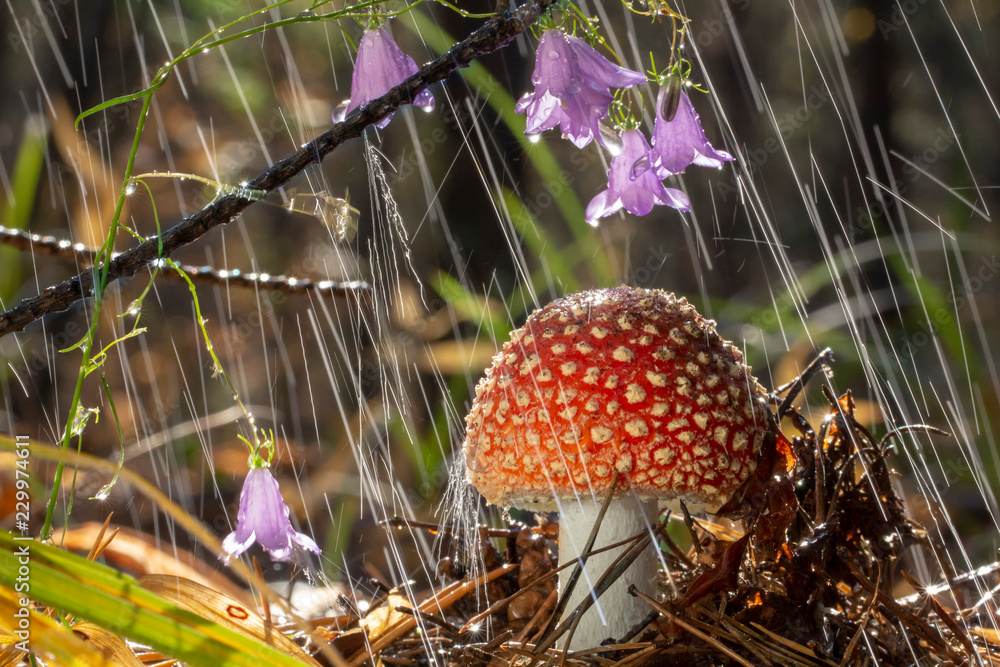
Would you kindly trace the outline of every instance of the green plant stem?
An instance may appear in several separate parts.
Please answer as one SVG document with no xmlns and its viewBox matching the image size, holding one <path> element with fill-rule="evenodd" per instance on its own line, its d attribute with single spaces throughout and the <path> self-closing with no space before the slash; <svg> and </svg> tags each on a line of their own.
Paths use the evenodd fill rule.
<svg viewBox="0 0 1000 667">
<path fill-rule="evenodd" d="M 107 237 L 95 260 L 94 304 L 90 325 L 84 339 L 83 354 L 61 444 L 63 450 L 68 449 L 73 431 L 70 427 L 73 423 L 81 400 L 83 384 L 91 358 L 104 292 L 107 285 L 111 256 L 120 220 L 121 213 L 127 195 L 136 156 L 152 98 L 151 92 L 144 99 L 121 187 Z M 45 518 L 39 539 L 45 540 L 50 537 L 52 521 L 61 485 L 64 464 L 60 461 L 57 465 L 51 494 L 46 509 Z"/>
</svg>

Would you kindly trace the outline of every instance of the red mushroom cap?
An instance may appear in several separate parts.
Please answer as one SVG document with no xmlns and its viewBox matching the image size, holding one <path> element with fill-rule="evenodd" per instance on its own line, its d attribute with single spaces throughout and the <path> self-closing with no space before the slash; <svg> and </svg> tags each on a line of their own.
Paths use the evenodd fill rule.
<svg viewBox="0 0 1000 667">
<path fill-rule="evenodd" d="M 487 500 L 498 505 L 545 510 L 557 508 L 556 498 L 587 494 L 606 495 L 615 469 L 620 472 L 616 496 L 633 492 L 641 498 L 677 498 L 719 505 L 752 473 L 768 422 L 767 395 L 743 362 L 741 352 L 715 332 L 715 323 L 702 317 L 686 300 L 667 292 L 624 286 L 578 293 L 560 299 L 531 314 L 522 328 L 515 330 L 476 389 L 476 397 L 467 420 L 465 450 L 469 479 Z"/>
</svg>

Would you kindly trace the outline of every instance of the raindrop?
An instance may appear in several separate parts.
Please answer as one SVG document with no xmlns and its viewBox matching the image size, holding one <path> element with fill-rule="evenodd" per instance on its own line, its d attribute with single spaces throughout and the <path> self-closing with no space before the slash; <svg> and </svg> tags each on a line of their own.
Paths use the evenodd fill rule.
<svg viewBox="0 0 1000 667">
<path fill-rule="evenodd" d="M 630 178 L 634 180 L 649 170 L 650 166 L 649 156 L 647 154 L 638 159 L 633 165 L 631 171 Z"/>
<path fill-rule="evenodd" d="M 135 193 L 137 187 L 137 183 L 134 179 L 130 179 L 126 186 L 125 191 L 125 196 L 130 196 Z"/>
<path fill-rule="evenodd" d="M 319 219 L 332 233 L 335 239 L 342 242 L 354 240 L 357 230 L 359 211 L 350 205 L 349 201 L 345 198 L 340 198 L 324 191 L 313 194 L 297 195 L 291 197 L 286 207 L 288 211 L 312 216 Z"/>
<path fill-rule="evenodd" d="M 510 514 L 510 507 L 504 507 L 502 511 L 502 517 L 501 517 L 504 522 L 509 524 L 513 522 L 513 520 Z"/>
<path fill-rule="evenodd" d="M 537 133 L 535 134 L 531 134 L 527 135 L 527 136 L 529 143 L 537 143 L 541 140 L 541 135 Z"/>
<path fill-rule="evenodd" d="M 333 118 L 334 122 L 342 122 L 346 116 L 347 109 L 350 104 L 350 99 L 346 99 L 336 106 L 333 113 Z"/>
<path fill-rule="evenodd" d="M 619 155 L 623 149 L 623 143 L 620 137 L 616 131 L 610 127 L 602 123 L 598 123 L 601 141 L 602 143 L 613 156 Z"/>
<path fill-rule="evenodd" d="M 556 51 L 552 50 L 548 52 L 548 58 L 552 60 L 555 60 L 560 58 L 560 56 Z M 563 60 L 565 61 L 565 57 Z"/>
<path fill-rule="evenodd" d="M 299 13 L 298 18 L 306 19 L 309 18 L 315 18 L 317 14 L 310 9 L 306 9 Z"/>
<path fill-rule="evenodd" d="M 666 84 L 666 93 L 663 98 L 663 101 L 659 110 L 660 115 L 668 122 L 673 121 L 676 115 L 680 101 L 683 82 L 679 76 L 670 76 Z"/>
</svg>

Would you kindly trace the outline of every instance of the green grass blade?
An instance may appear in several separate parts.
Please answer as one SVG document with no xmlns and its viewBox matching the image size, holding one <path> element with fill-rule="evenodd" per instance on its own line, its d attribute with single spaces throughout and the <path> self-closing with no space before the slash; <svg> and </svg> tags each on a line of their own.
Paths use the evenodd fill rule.
<svg viewBox="0 0 1000 667">
<path fill-rule="evenodd" d="M 29 118 L 25 124 L 25 130 L 12 172 L 11 187 L 11 196 L 4 207 L 0 225 L 15 229 L 26 229 L 33 210 L 44 161 L 47 134 L 39 118 Z M 21 281 L 17 249 L 0 248 L 0 267 L 4 267 L 0 274 L 0 299 L 6 304 L 12 298 Z"/>
<path fill-rule="evenodd" d="M 517 195 L 512 191 L 505 188 L 501 194 L 508 210 L 515 229 L 528 247 L 537 257 L 546 259 L 549 271 L 564 293 L 568 293 L 580 291 L 581 287 L 564 256 L 552 241 L 546 230 L 530 212 Z"/>
<path fill-rule="evenodd" d="M 134 578 L 55 547 L 34 541 L 15 541 L 6 530 L 0 533 L 0 585 L 13 589 L 18 575 L 18 548 L 28 548 L 30 598 L 76 617 L 86 619 L 107 630 L 146 645 L 189 664 L 210 667 L 249 667 L 262 664 L 301 667 L 302 662 L 272 647 L 197 615 L 142 588 Z"/>
<path fill-rule="evenodd" d="M 479 324 L 492 339 L 502 341 L 506 340 L 510 332 L 511 327 L 506 317 L 506 313 L 494 313 L 489 307 L 489 303 L 485 302 L 482 296 L 469 292 L 459 281 L 449 274 L 439 270 L 435 275 L 432 283 L 435 289 L 447 303 L 466 318 Z"/>
</svg>

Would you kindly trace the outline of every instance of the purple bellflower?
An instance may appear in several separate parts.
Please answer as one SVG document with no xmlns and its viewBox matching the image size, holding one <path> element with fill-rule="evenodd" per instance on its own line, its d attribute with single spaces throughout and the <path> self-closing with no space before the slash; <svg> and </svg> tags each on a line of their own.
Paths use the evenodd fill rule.
<svg viewBox="0 0 1000 667">
<path fill-rule="evenodd" d="M 586 146 L 595 136 L 600 137 L 599 120 L 606 116 L 613 97 L 609 88 L 628 88 L 646 81 L 645 75 L 614 64 L 602 56 L 592 47 L 580 39 L 565 35 L 561 30 L 553 29 L 542 34 L 536 53 L 536 63 L 532 78 L 535 90 L 522 96 L 516 105 L 516 112 L 527 113 L 526 134 L 534 134 L 560 126 L 563 134 L 579 148 Z"/>
<path fill-rule="evenodd" d="M 365 31 L 358 49 L 351 85 L 351 96 L 344 115 L 380 97 L 418 71 L 415 61 L 404 53 L 383 27 Z M 424 90 L 411 102 L 429 111 L 435 108 L 435 100 L 430 91 Z M 377 124 L 380 129 L 386 127 L 392 118 L 393 113 Z M 338 121 L 338 116 L 334 115 L 334 122 Z"/>
<path fill-rule="evenodd" d="M 674 117 L 670 120 L 665 119 L 665 98 L 669 87 L 663 86 L 659 92 L 656 104 L 657 111 L 652 140 L 654 166 L 661 178 L 684 171 L 690 164 L 716 168 L 721 167 L 724 161 L 732 161 L 733 157 L 726 152 L 717 150 L 711 146 L 699 121 L 699 117 L 686 93 L 681 92 Z"/>
<path fill-rule="evenodd" d="M 289 519 L 290 510 L 283 500 L 277 481 L 267 467 L 252 467 L 248 474 L 242 489 L 236 530 L 224 539 L 223 548 L 229 558 L 238 557 L 256 541 L 277 561 L 291 561 L 304 549 L 318 554 L 321 550 L 310 537 L 294 530 Z"/>
<path fill-rule="evenodd" d="M 593 225 L 601 218 L 611 215 L 623 208 L 634 215 L 643 216 L 649 213 L 655 205 L 666 205 L 684 211 L 690 210 L 690 201 L 682 191 L 664 186 L 652 163 L 654 156 L 644 135 L 636 128 L 622 133 L 622 151 L 612 159 L 609 174 L 609 187 L 592 199 L 586 210 L 586 221 Z"/>
</svg>

